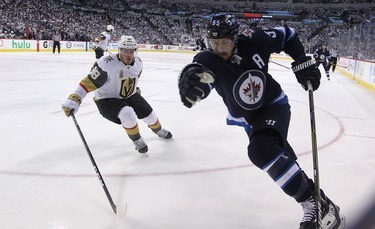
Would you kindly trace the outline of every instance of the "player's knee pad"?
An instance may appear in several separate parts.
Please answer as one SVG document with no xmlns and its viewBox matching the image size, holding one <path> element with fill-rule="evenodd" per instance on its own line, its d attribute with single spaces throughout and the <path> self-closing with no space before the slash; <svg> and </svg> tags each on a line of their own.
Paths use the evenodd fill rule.
<svg viewBox="0 0 375 229">
<path fill-rule="evenodd" d="M 132 107 L 128 106 L 124 106 L 120 111 L 118 115 L 118 119 L 119 118 L 121 122 L 123 127 L 127 128 L 131 128 L 134 127 L 137 123 L 137 117 Z"/>
<path fill-rule="evenodd" d="M 280 144 L 278 135 L 275 131 L 271 130 L 262 130 L 252 135 L 248 149 L 248 155 L 253 164 L 260 168 L 264 167 L 270 161 L 282 152 L 283 150 Z"/>
<path fill-rule="evenodd" d="M 158 121 L 158 117 L 156 115 L 154 111 L 152 111 L 148 116 L 142 119 L 145 123 L 149 126 L 155 125 Z"/>
</svg>

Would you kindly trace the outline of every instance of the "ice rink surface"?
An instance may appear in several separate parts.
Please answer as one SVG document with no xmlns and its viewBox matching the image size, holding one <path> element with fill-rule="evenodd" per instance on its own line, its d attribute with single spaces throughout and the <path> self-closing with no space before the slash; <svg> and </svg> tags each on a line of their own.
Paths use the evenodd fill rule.
<svg viewBox="0 0 375 229">
<path fill-rule="evenodd" d="M 153 107 L 164 128 L 170 130 L 174 136 L 173 141 L 163 141 L 150 131 L 144 122 L 139 121 L 140 131 L 149 147 L 149 158 L 140 157 L 122 128 L 101 117 L 90 93 L 84 100 L 76 117 L 116 205 L 127 205 L 127 215 L 120 217 L 114 214 L 102 188 L 72 120 L 62 113 L 61 104 L 89 71 L 94 61 L 94 53 L 0 53 L 0 109 L 0 227 L 4 229 L 147 229 L 151 228 L 162 229 L 286 229 L 297 228 L 303 215 L 301 206 L 288 196 L 273 182 L 269 176 L 251 164 L 247 156 L 247 137 L 243 128 L 225 125 L 226 109 L 215 91 L 206 99 L 191 109 L 184 107 L 179 100 L 177 78 L 181 68 L 191 61 L 193 54 L 139 52 L 145 66 L 140 82 L 142 94 Z M 340 206 L 350 224 L 374 196 L 375 186 L 375 94 L 367 90 L 351 79 L 337 72 L 332 74 L 331 81 L 327 81 L 322 71 L 321 87 L 314 94 L 315 102 L 321 186 L 329 197 Z M 292 108 L 292 119 L 289 132 L 289 140 L 299 157 L 298 162 L 308 175 L 313 178 L 308 94 L 298 84 L 292 71 L 270 62 L 270 72 L 281 84 L 290 101 Z M 290 66 L 290 61 L 273 59 L 278 63 Z"/>
</svg>

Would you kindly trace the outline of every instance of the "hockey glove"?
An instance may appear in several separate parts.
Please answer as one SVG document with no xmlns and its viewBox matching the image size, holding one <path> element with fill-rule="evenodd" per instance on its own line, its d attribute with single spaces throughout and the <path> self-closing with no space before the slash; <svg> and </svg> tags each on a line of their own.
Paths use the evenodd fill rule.
<svg viewBox="0 0 375 229">
<path fill-rule="evenodd" d="M 78 94 L 74 93 L 70 95 L 69 94 L 68 100 L 67 98 L 63 104 L 62 103 L 62 108 L 66 116 L 68 117 L 72 114 L 71 113 L 75 114 L 78 110 L 82 100 L 80 96 Z"/>
<path fill-rule="evenodd" d="M 141 94 L 141 89 L 138 87 L 136 87 L 136 94 L 137 92 L 140 96 Z"/>
<path fill-rule="evenodd" d="M 186 107 L 190 108 L 202 99 L 206 98 L 209 94 L 211 90 L 210 83 L 214 83 L 214 73 L 210 70 L 202 65 L 197 63 L 191 63 L 184 68 L 180 74 L 178 82 L 179 92 L 182 102 Z"/>
<path fill-rule="evenodd" d="M 327 57 L 327 61 L 329 65 L 332 65 L 333 63 L 332 59 L 329 55 L 329 57 Z"/>
<path fill-rule="evenodd" d="M 321 74 L 315 63 L 312 61 L 311 57 L 307 56 L 303 56 L 296 59 L 292 64 L 292 69 L 298 81 L 307 92 L 308 88 L 308 82 L 310 82 L 314 91 L 318 89 L 320 84 Z"/>
<path fill-rule="evenodd" d="M 97 42 L 93 42 L 92 45 L 93 50 L 96 50 L 98 47 L 98 43 Z"/>
</svg>

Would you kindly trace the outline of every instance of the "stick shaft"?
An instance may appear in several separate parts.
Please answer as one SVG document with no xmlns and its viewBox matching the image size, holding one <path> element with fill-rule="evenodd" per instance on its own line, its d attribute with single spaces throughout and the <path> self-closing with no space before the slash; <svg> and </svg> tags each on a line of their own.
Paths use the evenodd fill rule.
<svg viewBox="0 0 375 229">
<path fill-rule="evenodd" d="M 290 69 L 290 67 L 288 67 L 279 63 L 275 62 L 271 60 L 271 62 L 277 65 L 281 66 L 285 68 Z"/>
<path fill-rule="evenodd" d="M 313 164 L 314 176 L 315 194 L 316 214 L 317 218 L 316 223 L 316 228 L 319 229 L 321 228 L 321 207 L 320 198 L 321 200 L 320 191 L 319 171 L 318 160 L 317 142 L 316 133 L 315 111 L 314 106 L 313 89 L 311 84 L 312 83 L 308 82 L 309 102 L 310 116 L 311 130 L 312 148 Z"/>
<path fill-rule="evenodd" d="M 116 205 L 115 205 L 111 196 L 109 192 L 102 176 L 97 165 L 91 152 L 85 139 L 77 121 L 73 113 L 72 112 L 71 116 L 73 120 L 77 130 L 84 145 L 91 162 L 102 186 L 106 195 L 115 214 L 116 214 Z"/>
</svg>

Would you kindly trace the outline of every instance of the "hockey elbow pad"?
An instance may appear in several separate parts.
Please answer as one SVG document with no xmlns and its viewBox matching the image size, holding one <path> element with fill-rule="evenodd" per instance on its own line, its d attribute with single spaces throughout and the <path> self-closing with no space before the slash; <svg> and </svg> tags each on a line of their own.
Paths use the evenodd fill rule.
<svg viewBox="0 0 375 229">
<path fill-rule="evenodd" d="M 191 108 L 195 103 L 200 101 L 208 96 L 212 88 L 211 84 L 214 82 L 214 73 L 210 70 L 202 65 L 197 63 L 193 63 L 188 65 L 184 68 L 180 74 L 178 82 L 179 92 L 182 102 L 186 107 Z"/>
</svg>

